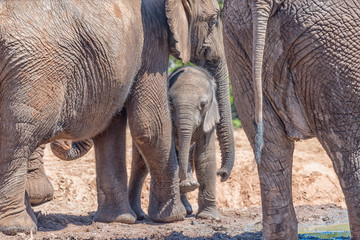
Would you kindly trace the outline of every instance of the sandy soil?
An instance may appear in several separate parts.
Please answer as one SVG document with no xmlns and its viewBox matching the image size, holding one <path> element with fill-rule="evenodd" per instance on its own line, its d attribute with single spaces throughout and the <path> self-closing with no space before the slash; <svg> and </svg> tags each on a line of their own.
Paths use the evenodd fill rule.
<svg viewBox="0 0 360 240">
<path fill-rule="evenodd" d="M 46 148 L 45 159 L 45 169 L 54 186 L 55 196 L 53 200 L 40 206 L 34 207 L 39 222 L 37 235 L 32 236 L 20 235 L 8 237 L 0 233 L 0 239 L 135 239 L 139 238 L 154 239 L 204 239 L 204 237 L 214 239 L 261 239 L 261 204 L 259 183 L 256 166 L 251 148 L 242 129 L 235 131 L 236 151 L 236 162 L 230 179 L 226 183 L 217 182 L 217 204 L 223 216 L 222 222 L 198 220 L 193 216 L 187 217 L 185 221 L 168 224 L 159 224 L 148 221 L 143 221 L 133 225 L 114 223 L 109 224 L 92 222 L 92 217 L 97 208 L 95 167 L 93 150 L 82 158 L 72 162 L 65 162 L 58 159 L 52 154 L 50 149 Z M 293 166 L 293 196 L 300 227 L 336 223 L 346 223 L 347 217 L 344 200 L 338 181 L 330 160 L 316 139 L 297 142 Z M 149 186 L 149 178 L 143 188 L 142 200 L 143 208 L 147 210 Z M 188 195 L 195 211 L 197 208 L 197 191 Z M 131 160 L 131 141 L 128 140 L 127 157 Z M 218 151 L 218 160 L 221 155 Z"/>
</svg>

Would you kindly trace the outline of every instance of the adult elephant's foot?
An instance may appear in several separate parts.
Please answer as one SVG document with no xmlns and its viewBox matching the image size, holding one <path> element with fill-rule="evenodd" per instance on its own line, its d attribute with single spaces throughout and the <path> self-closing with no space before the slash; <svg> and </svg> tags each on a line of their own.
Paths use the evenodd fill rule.
<svg viewBox="0 0 360 240">
<path fill-rule="evenodd" d="M 107 222 L 105 223 L 114 222 L 119 222 L 129 224 L 134 224 L 136 221 L 136 214 L 130 209 L 123 210 L 117 206 L 102 206 L 104 207 L 99 207 L 94 217 L 94 221 L 101 222 Z"/>
<path fill-rule="evenodd" d="M 32 233 L 36 233 L 37 229 L 37 225 L 33 218 L 25 211 L 15 216 L 7 216 L 7 217 L 0 220 L 0 232 L 1 232 L 7 235 L 14 235 L 18 233 L 24 233 L 28 234 Z"/>
<path fill-rule="evenodd" d="M 193 213 L 192 207 L 187 198 L 186 194 L 184 193 L 182 194 L 181 195 L 181 200 L 186 210 L 187 215 L 189 215 Z"/>
<path fill-rule="evenodd" d="M 27 199 L 26 200 L 26 208 L 25 208 L 19 213 L 14 213 L 12 214 L 10 213 L 4 217 L 0 217 L 0 232 L 1 232 L 7 235 L 14 235 L 17 233 L 24 233 L 28 234 L 32 233 L 36 233 L 37 229 L 37 220 L 35 215 Z"/>
<path fill-rule="evenodd" d="M 180 199 L 179 195 L 172 197 L 166 199 L 165 201 L 161 202 L 156 200 L 155 195 L 154 197 L 151 193 L 149 205 L 148 212 L 150 219 L 156 222 L 172 222 L 184 220 L 185 216 L 186 216 L 186 212 L 185 208 Z"/>
<path fill-rule="evenodd" d="M 218 210 L 216 206 L 217 205 L 212 205 L 207 207 L 199 209 L 198 214 L 197 212 L 196 218 L 202 219 L 206 219 L 211 220 L 221 221 L 221 215 Z"/>
</svg>

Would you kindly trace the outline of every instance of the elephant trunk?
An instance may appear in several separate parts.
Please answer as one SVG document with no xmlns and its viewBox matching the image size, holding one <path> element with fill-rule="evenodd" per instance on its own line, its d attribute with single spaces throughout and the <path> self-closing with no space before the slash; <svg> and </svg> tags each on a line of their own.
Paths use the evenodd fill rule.
<svg viewBox="0 0 360 240">
<path fill-rule="evenodd" d="M 179 161 L 179 176 L 180 180 L 185 180 L 186 178 L 189 162 L 189 157 L 191 142 L 193 128 L 191 124 L 191 120 L 179 120 L 179 122 L 178 126 L 180 126 L 180 128 L 178 128 L 178 135 L 179 139 L 178 141 L 179 145 L 178 149 L 179 157 L 178 155 Z"/>
<path fill-rule="evenodd" d="M 62 160 L 70 161 L 75 160 L 81 157 L 87 153 L 91 148 L 93 146 L 93 142 L 91 139 L 87 139 L 83 141 L 71 142 L 69 142 L 61 140 L 58 140 L 51 142 L 50 146 L 52 151 L 56 157 L 60 158 Z"/>
<path fill-rule="evenodd" d="M 221 58 L 217 61 L 213 62 L 207 62 L 204 67 L 214 76 L 217 86 L 216 97 L 218 101 L 220 120 L 216 127 L 218 139 L 221 151 L 222 161 L 221 167 L 217 173 L 221 177 L 221 181 L 226 181 L 229 177 L 233 167 L 235 158 L 234 151 L 234 142 L 231 109 L 229 91 L 229 82 L 227 64 L 226 65 L 225 55 L 223 54 Z"/>
<path fill-rule="evenodd" d="M 252 8 L 253 34 L 253 44 L 252 67 L 252 74 L 254 86 L 255 98 L 255 121 L 256 125 L 255 148 L 255 160 L 259 165 L 261 161 L 261 153 L 263 146 L 263 133 L 264 129 L 263 122 L 263 100 L 262 77 L 262 71 L 264 54 L 265 44 L 265 40 L 267 29 L 267 25 L 269 17 L 271 12 L 272 6 L 272 0 L 265 1 L 252 1 L 251 10 Z"/>
</svg>

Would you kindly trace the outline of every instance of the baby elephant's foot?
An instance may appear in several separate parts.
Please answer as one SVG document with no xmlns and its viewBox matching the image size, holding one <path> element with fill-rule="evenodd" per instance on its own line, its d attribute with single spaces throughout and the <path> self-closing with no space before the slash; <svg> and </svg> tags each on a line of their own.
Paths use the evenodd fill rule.
<svg viewBox="0 0 360 240">
<path fill-rule="evenodd" d="M 181 193 L 185 193 L 190 192 L 195 190 L 200 187 L 199 183 L 192 178 L 193 179 L 187 179 L 180 181 L 180 191 Z"/>
<path fill-rule="evenodd" d="M 28 171 L 26 182 L 26 190 L 28 194 L 30 202 L 32 205 L 36 205 L 44 203 L 51 200 L 53 198 L 54 190 L 52 185 L 50 181 L 46 175 L 42 165 L 38 167 L 40 168 L 29 170 Z"/>
<path fill-rule="evenodd" d="M 181 194 L 181 200 L 183 204 L 185 207 L 187 215 L 189 215 L 193 213 L 192 207 L 187 198 L 186 194 Z"/>
<path fill-rule="evenodd" d="M 196 218 L 212 220 L 221 221 L 221 215 L 218 210 L 216 206 L 216 205 L 214 206 L 210 206 L 205 208 L 198 211 Z"/>
<path fill-rule="evenodd" d="M 129 224 L 134 224 L 136 221 L 136 214 L 129 207 L 125 210 L 122 209 L 117 206 L 109 205 L 111 206 L 105 206 L 99 207 L 94 217 L 94 221 L 101 222 L 107 222 L 105 223 L 114 222 L 119 222 Z"/>
<path fill-rule="evenodd" d="M 148 219 L 148 217 L 145 213 L 141 208 L 132 208 L 132 209 L 135 213 L 137 217 L 137 220 L 141 220 L 139 221 L 146 219 Z"/>
</svg>

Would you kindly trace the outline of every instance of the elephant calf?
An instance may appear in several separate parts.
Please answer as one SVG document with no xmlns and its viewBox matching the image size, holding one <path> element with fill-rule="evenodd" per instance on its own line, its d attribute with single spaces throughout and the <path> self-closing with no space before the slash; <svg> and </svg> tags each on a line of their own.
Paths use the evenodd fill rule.
<svg viewBox="0 0 360 240">
<path fill-rule="evenodd" d="M 215 97 L 216 87 L 214 79 L 206 70 L 196 67 L 184 67 L 176 70 L 169 78 L 169 98 L 171 103 L 175 144 L 178 154 L 180 171 L 188 171 L 189 157 L 194 160 L 196 175 L 200 185 L 199 190 L 198 202 L 199 208 L 197 215 L 198 218 L 213 219 L 220 219 L 221 216 L 217 209 L 216 202 L 216 161 L 215 138 L 215 126 L 219 120 L 218 104 Z M 132 173 L 131 171 L 129 198 L 130 198 L 130 205 L 137 215 L 138 219 L 143 219 L 145 215 L 141 208 L 140 196 L 143 183 L 148 172 L 147 167 L 135 145 L 133 150 Z M 187 191 L 197 184 L 192 178 L 192 174 L 188 172 L 187 179 L 182 181 L 179 187 Z M 182 193 L 182 200 L 187 210 L 188 214 L 192 212 L 191 207 L 186 198 L 185 193 Z"/>
</svg>

